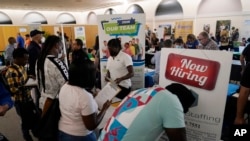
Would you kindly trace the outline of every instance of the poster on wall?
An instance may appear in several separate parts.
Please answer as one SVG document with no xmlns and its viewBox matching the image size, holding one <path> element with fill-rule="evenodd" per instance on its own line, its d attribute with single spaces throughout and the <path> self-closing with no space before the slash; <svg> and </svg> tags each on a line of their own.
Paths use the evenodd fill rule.
<svg viewBox="0 0 250 141">
<path fill-rule="evenodd" d="M 161 39 L 165 38 L 164 37 L 164 35 L 166 35 L 171 36 L 172 32 L 172 24 L 165 24 L 163 25 L 159 25 L 157 30 L 158 34 L 158 38 Z"/>
<path fill-rule="evenodd" d="M 145 23 L 145 15 L 143 14 L 134 14 L 136 15 L 128 14 L 123 14 L 119 15 L 117 14 L 115 15 L 100 15 L 97 17 L 98 21 L 98 29 L 100 52 L 100 56 L 101 78 L 101 83 L 102 87 L 105 86 L 106 82 L 104 78 L 106 74 L 107 71 L 106 66 L 107 62 L 107 58 L 110 57 L 110 56 L 107 45 L 108 41 L 113 38 L 119 38 L 121 41 L 122 50 L 123 52 L 125 48 L 125 44 L 128 44 L 128 47 L 132 50 L 130 54 L 128 54 L 132 57 L 133 63 L 134 73 L 134 77 L 132 77 L 132 89 L 144 88 L 144 73 L 145 61 L 144 63 L 145 57 L 145 29 L 144 31 Z"/>
<path fill-rule="evenodd" d="M 250 37 L 250 20 L 245 20 L 243 24 L 243 27 L 242 27 L 244 30 L 242 36 L 243 37 L 247 38 L 246 39 Z"/>
<path fill-rule="evenodd" d="M 205 32 L 210 33 L 210 24 L 204 24 L 203 28 L 203 32 L 204 30 Z"/>
<path fill-rule="evenodd" d="M 185 43 L 186 41 L 187 35 L 189 34 L 193 34 L 193 21 L 177 21 L 175 24 L 175 38 L 179 38 L 181 37 L 184 41 Z"/>
<path fill-rule="evenodd" d="M 220 140 L 222 128 L 224 112 L 226 102 L 229 79 L 231 67 L 232 59 L 232 53 L 228 52 L 215 51 L 205 50 L 186 50 L 184 51 L 180 49 L 167 49 L 163 48 L 162 53 L 166 55 L 161 56 L 160 81 L 160 86 L 164 87 L 172 83 L 178 83 L 182 84 L 192 91 L 192 92 L 196 98 L 196 100 L 189 110 L 185 115 L 185 119 L 187 136 L 187 140 L 192 141 L 196 140 L 205 141 L 216 141 Z"/>
<path fill-rule="evenodd" d="M 219 40 L 222 46 L 227 46 L 229 43 L 229 37 L 231 22 L 231 20 L 218 20 L 216 23 L 216 39 Z"/>
<path fill-rule="evenodd" d="M 85 45 L 86 43 L 85 29 L 83 26 L 76 26 L 78 27 L 74 27 L 75 40 L 76 39 L 81 39 Z"/>
</svg>

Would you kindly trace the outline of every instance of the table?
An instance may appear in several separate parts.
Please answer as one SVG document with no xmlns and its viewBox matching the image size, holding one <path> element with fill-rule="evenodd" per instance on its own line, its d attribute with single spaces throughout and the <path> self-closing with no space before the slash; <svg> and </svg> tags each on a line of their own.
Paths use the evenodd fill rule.
<svg viewBox="0 0 250 141">
<path fill-rule="evenodd" d="M 154 53 L 150 53 L 148 51 L 145 55 L 145 66 L 147 67 L 154 68 L 154 64 L 151 63 L 151 59 L 154 55 Z"/>
</svg>

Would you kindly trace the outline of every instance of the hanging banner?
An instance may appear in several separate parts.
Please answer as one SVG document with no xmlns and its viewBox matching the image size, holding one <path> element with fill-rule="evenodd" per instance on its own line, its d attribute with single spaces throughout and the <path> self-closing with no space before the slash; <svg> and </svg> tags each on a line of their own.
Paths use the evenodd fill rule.
<svg viewBox="0 0 250 141">
<path fill-rule="evenodd" d="M 193 34 L 193 21 L 177 21 L 175 24 L 175 38 L 180 38 L 180 37 L 182 38 L 184 42 L 186 42 L 186 38 L 188 34 Z"/>
<path fill-rule="evenodd" d="M 74 27 L 75 39 L 81 39 L 85 45 L 86 43 L 85 29 L 83 26 L 78 26 L 80 27 Z"/>
<path fill-rule="evenodd" d="M 160 76 L 160 86 L 164 87 L 172 83 L 180 83 L 184 85 L 193 92 L 196 98 L 196 101 L 185 115 L 185 119 L 187 136 L 187 140 L 192 141 L 196 140 L 207 141 L 219 141 L 221 137 L 222 126 L 223 122 L 224 111 L 226 102 L 228 86 L 232 60 L 232 52 L 227 52 L 204 50 L 191 50 L 169 49 L 164 48 L 162 51 L 161 61 Z"/>
<path fill-rule="evenodd" d="M 143 14 L 122 14 L 120 15 L 116 14 L 114 15 L 99 15 L 97 19 L 98 19 L 98 30 L 100 50 L 101 76 L 101 80 L 102 88 L 106 83 L 104 77 L 105 77 L 107 70 L 106 71 L 107 58 L 110 56 L 109 53 L 107 45 L 108 41 L 113 38 L 119 38 L 121 41 L 121 46 L 123 47 L 122 51 L 124 51 L 127 53 L 129 53 L 124 50 L 124 45 L 128 43 L 129 43 L 129 48 L 131 49 L 129 55 L 133 58 L 134 77 L 132 77 L 132 89 L 144 88 L 144 73 L 145 61 L 144 63 L 145 55 L 145 29 L 144 31 L 145 23 L 145 15 Z"/>
</svg>

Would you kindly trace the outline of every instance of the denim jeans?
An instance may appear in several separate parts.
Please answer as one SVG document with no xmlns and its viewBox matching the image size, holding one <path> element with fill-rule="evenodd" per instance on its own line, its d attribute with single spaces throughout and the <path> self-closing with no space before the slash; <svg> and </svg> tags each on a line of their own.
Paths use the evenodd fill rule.
<svg viewBox="0 0 250 141">
<path fill-rule="evenodd" d="M 90 134 L 86 136 L 78 136 L 70 135 L 61 131 L 59 131 L 58 136 L 58 141 L 96 141 L 97 139 L 96 140 L 96 136 L 93 131 L 91 134 Z"/>
</svg>

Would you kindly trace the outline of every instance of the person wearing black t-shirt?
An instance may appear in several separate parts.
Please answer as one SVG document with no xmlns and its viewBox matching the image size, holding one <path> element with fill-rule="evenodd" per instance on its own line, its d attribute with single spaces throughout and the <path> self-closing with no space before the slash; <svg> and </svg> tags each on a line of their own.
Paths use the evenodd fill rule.
<svg viewBox="0 0 250 141">
<path fill-rule="evenodd" d="M 249 95 L 250 95 L 250 64 L 249 62 L 246 66 L 245 70 L 242 76 L 240 84 L 241 84 L 239 95 L 237 102 L 237 110 L 236 115 L 235 124 L 238 125 L 246 124 L 246 121 L 244 117 L 245 111 L 249 110 L 250 109 L 250 105 L 247 104 Z"/>
</svg>

